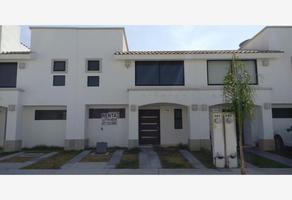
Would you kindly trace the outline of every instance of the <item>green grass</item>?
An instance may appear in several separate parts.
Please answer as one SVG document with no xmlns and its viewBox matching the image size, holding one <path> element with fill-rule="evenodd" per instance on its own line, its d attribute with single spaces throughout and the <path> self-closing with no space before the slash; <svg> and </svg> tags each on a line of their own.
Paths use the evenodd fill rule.
<svg viewBox="0 0 292 200">
<path fill-rule="evenodd" d="M 112 154 L 113 153 L 109 152 L 102 154 L 96 154 L 93 152 L 90 153 L 79 162 L 107 162 L 111 159 L 112 155 Z"/>
<path fill-rule="evenodd" d="M 166 148 L 156 147 L 155 150 L 158 154 L 161 162 L 162 168 L 173 168 L 171 169 L 178 168 L 192 168 L 191 164 L 183 157 L 179 151 L 179 148 L 175 147 L 168 147 Z"/>
<path fill-rule="evenodd" d="M 40 145 L 38 146 L 37 146 L 30 148 L 23 148 L 22 150 L 26 152 L 47 152 L 58 151 L 62 151 L 65 149 L 62 147 L 52 146 L 48 146 Z"/>
<path fill-rule="evenodd" d="M 14 156 L 14 157 L 0 161 L 1 162 L 3 162 L 8 163 L 6 162 L 11 163 L 20 163 L 28 161 L 34 158 L 28 157 Z"/>
<path fill-rule="evenodd" d="M 138 148 L 134 148 L 134 149 L 127 150 L 125 151 L 119 164 L 116 165 L 116 168 L 119 169 L 138 169 L 139 167 L 139 150 Z"/>
<path fill-rule="evenodd" d="M 70 160 L 79 153 L 81 152 L 79 151 L 62 151 L 55 155 L 44 160 L 42 160 L 38 162 L 23 168 L 24 169 L 60 169 L 62 165 L 63 165 Z"/>
<path fill-rule="evenodd" d="M 17 153 L 19 151 L 14 151 L 12 152 L 1 152 L 0 154 L 0 158 L 11 154 Z"/>
<path fill-rule="evenodd" d="M 292 159 L 292 148 L 290 147 L 286 147 L 286 148 L 280 151 L 270 151 L 270 153 L 278 154 L 279 155 L 287 158 Z"/>
<path fill-rule="evenodd" d="M 205 167 L 210 168 L 215 168 L 214 163 L 213 165 L 212 153 L 210 151 L 206 150 L 201 150 L 199 151 L 193 151 L 191 152 Z"/>
<path fill-rule="evenodd" d="M 250 163 L 260 168 L 289 168 L 289 166 L 277 162 L 263 157 L 258 156 L 252 153 L 245 153 L 245 160 Z"/>
</svg>

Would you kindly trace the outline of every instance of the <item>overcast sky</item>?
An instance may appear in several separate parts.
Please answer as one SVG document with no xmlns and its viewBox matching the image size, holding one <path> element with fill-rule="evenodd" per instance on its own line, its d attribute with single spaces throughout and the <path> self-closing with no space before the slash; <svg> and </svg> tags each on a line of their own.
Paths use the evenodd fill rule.
<svg viewBox="0 0 292 200">
<path fill-rule="evenodd" d="M 129 47 L 130 50 L 203 50 L 226 49 L 238 49 L 240 43 L 245 40 L 250 38 L 262 29 L 265 26 L 125 26 Z M 30 44 L 30 31 L 28 26 L 22 26 L 22 41 L 29 46 Z"/>
</svg>

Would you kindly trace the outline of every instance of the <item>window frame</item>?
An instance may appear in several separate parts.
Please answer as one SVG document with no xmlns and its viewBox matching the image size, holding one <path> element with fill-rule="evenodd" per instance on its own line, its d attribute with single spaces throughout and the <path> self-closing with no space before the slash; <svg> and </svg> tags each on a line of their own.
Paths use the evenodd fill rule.
<svg viewBox="0 0 292 200">
<path fill-rule="evenodd" d="M 101 73 L 102 71 L 102 59 L 100 58 L 87 58 L 85 61 L 85 72 L 88 73 Z M 99 61 L 99 70 L 88 70 L 88 62 L 91 61 Z"/>
<path fill-rule="evenodd" d="M 96 76 L 90 75 L 92 76 L 87 76 L 87 87 L 100 87 L 100 76 Z M 91 77 L 97 77 L 98 79 L 98 85 L 89 85 L 89 78 Z"/>
<path fill-rule="evenodd" d="M 68 73 L 68 59 L 52 59 L 51 62 L 51 72 L 52 74 L 61 73 Z M 57 62 L 65 62 L 65 70 L 63 71 L 55 71 L 54 68 L 54 63 Z"/>
<path fill-rule="evenodd" d="M 15 79 L 15 85 L 11 86 L 0 86 L 1 89 L 6 88 L 17 88 L 18 76 L 18 71 L 19 63 L 17 62 L 9 62 L 3 61 L 5 62 L 0 62 L 2 64 L 16 64 L 16 68 Z"/>
<path fill-rule="evenodd" d="M 53 86 L 56 87 L 62 87 L 66 86 L 66 76 L 64 75 L 59 74 L 57 75 L 53 75 Z M 54 78 L 56 77 L 64 77 L 64 85 L 55 85 L 55 79 Z"/>
<path fill-rule="evenodd" d="M 34 121 L 52 121 L 50 120 L 56 121 L 63 120 L 67 120 L 67 110 L 65 109 L 54 109 L 50 110 L 46 109 L 41 110 L 43 109 L 37 109 L 35 110 L 34 111 Z M 54 119 L 50 118 L 52 119 L 48 118 L 42 119 L 39 118 L 40 116 L 37 115 L 37 112 L 46 112 L 44 111 L 55 112 L 53 111 L 64 112 L 62 115 L 62 118 Z M 64 113 L 66 114 L 64 115 L 63 115 Z M 38 117 L 38 120 L 37 118 Z"/>
<path fill-rule="evenodd" d="M 221 84 L 210 83 L 209 80 L 209 62 L 212 61 L 228 61 L 232 62 L 232 59 L 210 59 L 208 60 L 207 61 L 207 84 L 210 86 L 220 86 L 224 85 L 223 83 Z M 253 61 L 255 64 L 255 69 L 256 81 L 255 83 L 251 83 L 248 85 L 256 85 L 260 84 L 258 82 L 258 70 L 257 59 L 241 59 L 238 61 Z"/>
<path fill-rule="evenodd" d="M 184 60 L 157 60 L 159 61 L 151 60 L 136 60 L 135 63 L 135 86 L 185 86 L 185 71 Z M 159 82 L 158 84 L 138 84 L 137 81 L 137 67 L 136 62 L 162 62 L 166 61 L 170 62 L 172 61 L 177 62 L 181 62 L 183 63 L 182 67 L 183 78 L 182 82 L 184 83 L 180 84 L 160 84 L 160 72 L 161 71 L 158 63 L 158 80 L 159 78 L 158 82 Z"/>
<path fill-rule="evenodd" d="M 176 108 L 172 111 L 174 111 L 174 116 L 173 114 L 174 118 L 174 128 L 175 130 L 179 130 L 183 129 L 183 109 L 181 108 Z M 180 110 L 180 114 L 179 118 L 177 115 L 177 112 L 175 111 Z M 180 120 L 180 126 L 177 126 L 177 120 Z"/>
<path fill-rule="evenodd" d="M 272 107 L 272 119 L 290 119 L 292 118 L 292 107 Z M 291 112 L 283 112 L 284 109 L 289 109 Z M 283 110 L 279 112 L 278 110 L 278 113 L 275 113 L 276 110 L 274 109 L 278 109 Z M 289 114 L 291 115 L 288 115 Z"/>
</svg>

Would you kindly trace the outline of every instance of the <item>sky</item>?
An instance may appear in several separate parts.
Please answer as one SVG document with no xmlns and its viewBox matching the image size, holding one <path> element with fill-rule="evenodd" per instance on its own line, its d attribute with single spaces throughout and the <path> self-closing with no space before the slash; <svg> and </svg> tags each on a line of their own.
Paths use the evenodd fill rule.
<svg viewBox="0 0 292 200">
<path fill-rule="evenodd" d="M 125 28 L 128 42 L 129 50 L 135 51 L 144 50 L 207 50 L 238 49 L 241 42 L 252 37 L 265 26 L 161 26 L 155 25 L 157 26 L 124 26 Z M 30 47 L 30 31 L 28 26 L 22 26 L 21 41 Z"/>
</svg>

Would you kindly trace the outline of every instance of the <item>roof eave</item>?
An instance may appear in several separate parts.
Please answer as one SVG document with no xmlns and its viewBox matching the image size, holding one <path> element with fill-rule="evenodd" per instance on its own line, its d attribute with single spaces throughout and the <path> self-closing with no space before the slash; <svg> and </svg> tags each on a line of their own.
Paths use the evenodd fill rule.
<svg viewBox="0 0 292 200">
<path fill-rule="evenodd" d="M 29 60 L 33 59 L 34 55 L 34 54 L 30 52 L 31 53 L 0 53 L 0 60 Z"/>
<path fill-rule="evenodd" d="M 114 55 L 114 59 L 119 60 L 196 60 L 217 59 L 232 59 L 232 58 L 234 54 L 233 53 L 230 53 L 226 54 L 174 54 L 168 55 L 164 54 L 148 55 L 139 54 L 141 55 Z M 278 52 L 280 53 L 237 53 L 236 55 L 241 59 L 262 59 L 267 58 L 272 59 L 277 58 L 283 55 L 283 53 Z"/>
</svg>

